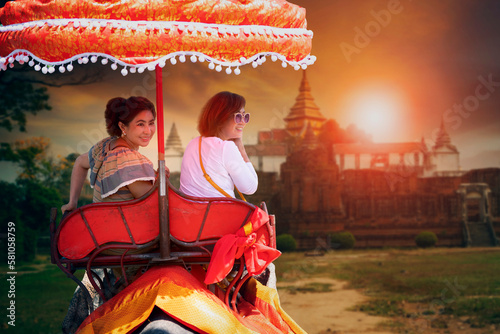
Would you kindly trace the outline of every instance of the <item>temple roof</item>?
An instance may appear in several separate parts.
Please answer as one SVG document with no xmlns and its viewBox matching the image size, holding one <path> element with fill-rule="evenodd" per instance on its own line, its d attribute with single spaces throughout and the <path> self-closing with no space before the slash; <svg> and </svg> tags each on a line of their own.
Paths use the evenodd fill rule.
<svg viewBox="0 0 500 334">
<path fill-rule="evenodd" d="M 434 145 L 433 148 L 434 151 L 438 150 L 447 149 L 453 152 L 458 152 L 457 148 L 453 145 L 451 144 L 451 140 L 449 134 L 448 134 L 444 125 L 444 121 L 442 119 L 440 128 Z"/>
<path fill-rule="evenodd" d="M 323 121 L 327 119 L 321 114 L 318 106 L 315 104 L 314 99 L 311 94 L 311 89 L 306 76 L 306 72 L 304 69 L 302 81 L 299 90 L 299 94 L 296 99 L 296 101 L 289 114 L 284 120 L 288 122 L 295 119 L 314 119 Z"/>
<path fill-rule="evenodd" d="M 308 121 L 307 125 L 303 140 L 301 146 L 310 149 L 315 148 L 317 145 L 317 138 L 310 123 Z"/>
<path fill-rule="evenodd" d="M 360 143 L 338 144 L 334 144 L 334 149 L 336 154 L 374 154 L 403 153 L 415 153 L 419 152 L 423 153 L 425 149 L 420 142 L 403 142 L 401 143 Z"/>
<path fill-rule="evenodd" d="M 174 122 L 169 133 L 166 143 L 166 147 L 165 150 L 167 151 L 172 150 L 178 152 L 182 154 L 184 151 L 184 149 L 182 145 L 181 139 L 176 128 L 176 126 Z"/>
<path fill-rule="evenodd" d="M 277 142 L 278 143 L 282 143 L 286 141 L 286 140 L 289 136 L 285 129 L 270 129 L 272 130 L 264 131 L 259 131 L 258 134 L 258 143 L 260 144 L 273 143 Z"/>
</svg>

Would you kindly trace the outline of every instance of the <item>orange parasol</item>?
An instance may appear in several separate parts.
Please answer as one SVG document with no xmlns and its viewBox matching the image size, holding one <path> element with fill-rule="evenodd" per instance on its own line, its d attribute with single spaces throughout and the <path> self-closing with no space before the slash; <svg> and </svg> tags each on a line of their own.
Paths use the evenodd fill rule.
<svg viewBox="0 0 500 334">
<path fill-rule="evenodd" d="M 162 78 L 161 70 L 168 62 L 173 65 L 179 62 L 207 62 L 209 68 L 221 72 L 224 68 L 227 74 L 241 74 L 240 65 L 251 64 L 254 68 L 264 63 L 269 56 L 272 61 L 280 61 L 283 67 L 291 66 L 298 71 L 314 63 L 316 58 L 310 54 L 313 33 L 307 29 L 305 9 L 284 0 L 18 0 L 7 3 L 0 11 L 0 70 L 6 70 L 18 63 L 28 65 L 45 74 L 72 71 L 74 62 L 81 64 L 100 62 L 104 65 L 109 64 L 113 70 L 121 69 L 122 74 L 156 70 L 156 84 L 158 119 L 158 147 L 159 171 L 165 168 L 164 151 Z M 170 260 L 167 187 L 164 173 L 159 173 L 161 260 Z"/>
</svg>

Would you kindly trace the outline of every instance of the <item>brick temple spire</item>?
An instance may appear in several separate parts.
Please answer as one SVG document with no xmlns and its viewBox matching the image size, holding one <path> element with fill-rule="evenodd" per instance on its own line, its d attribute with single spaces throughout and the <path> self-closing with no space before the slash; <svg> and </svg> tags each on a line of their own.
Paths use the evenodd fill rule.
<svg viewBox="0 0 500 334">
<path fill-rule="evenodd" d="M 169 133 L 166 143 L 166 151 L 172 151 L 177 152 L 183 155 L 184 149 L 182 145 L 181 139 L 176 128 L 176 126 L 174 122 Z"/>
<path fill-rule="evenodd" d="M 442 149 L 447 149 L 453 152 L 458 152 L 457 148 L 453 145 L 451 144 L 451 140 L 449 135 L 445 127 L 444 122 L 442 119 L 440 127 L 433 149 L 435 151 Z"/>
<path fill-rule="evenodd" d="M 290 110 L 288 116 L 284 119 L 286 123 L 286 129 L 290 135 L 297 137 L 305 134 L 308 124 L 310 124 L 315 134 L 318 134 L 320 129 L 326 118 L 321 113 L 312 96 L 310 86 L 306 74 L 305 69 L 303 72 L 303 76 L 299 90 L 299 94 L 294 105 Z"/>
<path fill-rule="evenodd" d="M 314 133 L 311 123 L 308 122 L 307 126 L 302 143 L 302 147 L 304 148 L 313 149 L 317 147 L 318 141 L 316 136 Z"/>
</svg>

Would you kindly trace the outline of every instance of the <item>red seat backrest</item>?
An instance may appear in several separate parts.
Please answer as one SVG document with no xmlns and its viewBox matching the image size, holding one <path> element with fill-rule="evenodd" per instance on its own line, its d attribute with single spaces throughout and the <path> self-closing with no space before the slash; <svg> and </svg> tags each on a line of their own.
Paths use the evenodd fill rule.
<svg viewBox="0 0 500 334">
<path fill-rule="evenodd" d="M 172 236 L 181 241 L 186 242 L 192 242 L 200 240 L 218 239 L 227 234 L 234 233 L 248 221 L 248 219 L 255 209 L 255 206 L 238 200 L 226 198 L 208 198 L 206 199 L 183 196 L 171 190 L 169 193 L 169 206 L 170 232 Z"/>
<path fill-rule="evenodd" d="M 59 252 L 61 256 L 74 260 L 83 258 L 99 247 L 109 243 L 142 244 L 152 241 L 159 235 L 159 215 L 158 190 L 156 185 L 150 193 L 139 199 L 122 202 L 107 202 L 90 204 L 77 209 L 62 220 L 55 235 Z M 244 225 L 256 207 L 251 204 L 234 199 L 226 198 L 198 198 L 186 196 L 169 187 L 169 210 L 170 232 L 173 237 L 183 242 L 193 242 L 201 240 L 218 239 L 227 233 L 235 233 L 240 227 Z"/>
</svg>

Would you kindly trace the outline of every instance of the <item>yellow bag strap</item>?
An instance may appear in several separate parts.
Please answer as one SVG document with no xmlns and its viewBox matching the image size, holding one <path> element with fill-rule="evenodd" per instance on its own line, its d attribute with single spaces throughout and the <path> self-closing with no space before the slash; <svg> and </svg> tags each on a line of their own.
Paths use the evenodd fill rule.
<svg viewBox="0 0 500 334">
<path fill-rule="evenodd" d="M 226 197 L 232 198 L 232 197 L 213 181 L 209 175 L 207 174 L 202 161 L 201 148 L 202 140 L 202 136 L 200 136 L 199 141 L 199 159 L 201 168 L 204 176 L 209 183 L 217 190 Z M 246 200 L 242 193 L 240 192 L 236 186 L 234 187 L 242 200 L 246 201 Z"/>
</svg>

